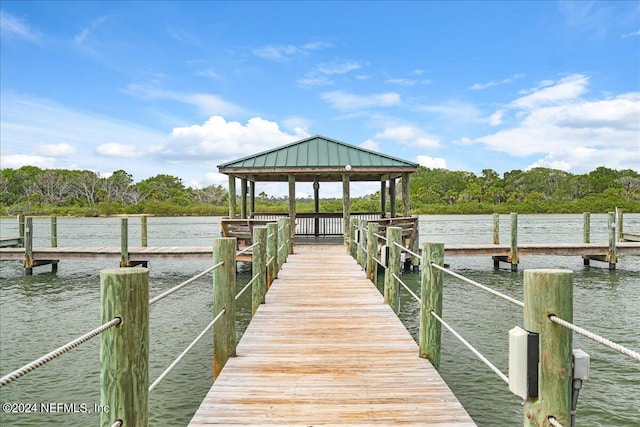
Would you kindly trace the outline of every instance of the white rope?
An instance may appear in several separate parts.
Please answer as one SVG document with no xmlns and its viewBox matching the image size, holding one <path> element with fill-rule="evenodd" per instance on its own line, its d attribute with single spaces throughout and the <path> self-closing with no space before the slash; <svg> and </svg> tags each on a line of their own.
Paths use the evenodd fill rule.
<svg viewBox="0 0 640 427">
<path fill-rule="evenodd" d="M 251 279 L 237 295 L 236 294 L 235 300 L 237 301 L 240 297 L 252 284 L 257 278 L 259 274 L 260 273 L 256 273 Z"/>
<path fill-rule="evenodd" d="M 374 235 L 375 236 L 386 241 L 387 240 L 386 237 L 377 233 L 373 233 Z"/>
<path fill-rule="evenodd" d="M 284 244 L 278 248 L 278 252 L 282 251 L 282 249 L 286 246 Z"/>
<path fill-rule="evenodd" d="M 521 307 L 524 307 L 524 303 L 500 292 L 467 278 L 461 275 L 443 267 L 433 263 L 430 263 L 431 266 L 440 270 L 467 283 L 468 283 L 486 291 L 505 300 Z"/>
<path fill-rule="evenodd" d="M 603 337 L 571 323 L 554 315 L 549 315 L 550 320 L 573 331 L 620 353 L 628 356 L 640 362 L 640 353 L 607 339 Z"/>
<path fill-rule="evenodd" d="M 220 261 L 220 262 L 206 270 L 179 284 L 172 288 L 157 296 L 153 298 L 149 301 L 149 305 L 152 305 L 175 292 L 180 289 L 216 269 L 224 264 L 224 261 Z"/>
<path fill-rule="evenodd" d="M 121 317 L 117 317 L 112 320 L 93 330 L 81 336 L 65 345 L 58 348 L 30 363 L 4 376 L 0 380 L 0 388 L 17 379 L 38 368 L 95 337 L 107 330 L 121 323 L 122 321 Z"/>
<path fill-rule="evenodd" d="M 227 310 L 223 308 L 218 314 L 206 327 L 186 348 L 169 366 L 150 386 L 148 390 L 150 393 L 156 387 L 185 356 L 199 341 L 206 333 Z"/>
<path fill-rule="evenodd" d="M 440 317 L 434 312 L 430 310 L 430 314 L 434 317 L 459 340 L 470 350 L 484 363 L 491 369 L 504 381 L 508 384 L 508 377 L 503 373 L 484 356 L 476 349 L 470 344 L 457 332 Z"/>
<path fill-rule="evenodd" d="M 122 427 L 123 425 L 123 421 L 121 420 L 117 420 L 109 427 Z"/>
<path fill-rule="evenodd" d="M 373 260 L 381 266 L 381 267 L 386 268 L 382 263 L 382 262 L 375 257 L 372 257 Z"/>
<path fill-rule="evenodd" d="M 402 250 L 416 257 L 422 261 L 422 257 L 416 253 L 395 242 L 392 243 L 397 246 Z"/>
<path fill-rule="evenodd" d="M 564 427 L 555 417 L 551 416 L 549 416 L 548 419 L 549 422 L 552 426 L 557 427 Z"/>
<path fill-rule="evenodd" d="M 236 256 L 240 255 L 246 252 L 247 252 L 252 249 L 256 246 L 260 244 L 260 242 L 257 242 L 249 246 L 244 248 L 236 253 Z"/>
<path fill-rule="evenodd" d="M 418 303 L 421 303 L 421 301 L 419 297 L 399 278 L 395 273 L 392 273 L 392 276 L 409 292 Z"/>
</svg>

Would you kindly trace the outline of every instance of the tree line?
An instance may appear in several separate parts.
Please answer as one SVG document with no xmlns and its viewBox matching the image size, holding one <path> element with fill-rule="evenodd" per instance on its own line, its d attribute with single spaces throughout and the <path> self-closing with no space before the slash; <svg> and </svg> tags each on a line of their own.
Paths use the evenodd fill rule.
<svg viewBox="0 0 640 427">
<path fill-rule="evenodd" d="M 640 173 L 630 169 L 618 170 L 602 167 L 585 174 L 573 174 L 556 169 L 542 168 L 506 172 L 502 177 L 492 169 L 484 169 L 479 176 L 471 172 L 420 167 L 410 178 L 410 204 L 412 213 L 459 213 L 464 214 L 502 212 L 541 213 L 550 212 L 559 213 L 606 212 L 618 206 L 629 212 L 640 212 Z M 102 176 L 92 171 L 84 170 L 41 169 L 34 166 L 25 166 L 18 169 L 0 169 L 0 214 L 7 215 L 21 213 L 33 215 L 43 214 L 91 216 L 117 214 L 194 215 L 223 215 L 227 213 L 228 191 L 218 184 L 200 188 L 186 187 L 180 178 L 163 173 L 136 183 L 128 172 L 119 170 L 108 176 Z M 256 211 L 288 211 L 287 197 L 271 197 L 261 192 L 256 199 Z M 352 211 L 379 211 L 379 193 L 352 199 Z M 321 206 L 322 212 L 341 212 L 342 199 L 323 199 Z M 313 211 L 313 200 L 300 198 L 297 205 L 300 212 Z"/>
</svg>

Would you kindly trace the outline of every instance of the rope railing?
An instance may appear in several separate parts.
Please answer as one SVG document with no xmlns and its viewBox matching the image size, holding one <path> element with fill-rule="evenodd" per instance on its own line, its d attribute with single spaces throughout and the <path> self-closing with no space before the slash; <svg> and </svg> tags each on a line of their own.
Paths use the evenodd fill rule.
<svg viewBox="0 0 640 427">
<path fill-rule="evenodd" d="M 123 421 L 121 420 L 117 420 L 109 427 L 122 427 L 123 425 Z"/>
<path fill-rule="evenodd" d="M 251 250 L 260 244 L 260 242 L 257 242 L 240 250 L 236 253 L 236 256 L 243 254 Z"/>
<path fill-rule="evenodd" d="M 182 288 L 218 268 L 225 263 L 222 261 L 215 265 L 183 282 L 168 290 L 160 294 L 153 298 L 149 301 L 149 305 L 152 305 Z"/>
<path fill-rule="evenodd" d="M 259 274 L 255 274 L 251 279 L 243 288 L 235 297 L 236 302 L 241 296 L 253 283 L 259 276 Z"/>
<path fill-rule="evenodd" d="M 221 317 L 227 310 L 223 309 L 218 314 L 204 329 L 185 349 L 160 375 L 149 387 L 148 391 L 152 392 L 157 386 L 174 368 L 186 355 L 204 336 L 214 325 Z"/>
<path fill-rule="evenodd" d="M 52 351 L 30 363 L 4 376 L 0 380 L 0 387 L 4 386 L 51 361 L 65 353 L 66 353 L 82 344 L 99 335 L 105 331 L 121 323 L 122 321 L 121 317 L 117 317 L 112 320 L 66 344 Z"/>
<path fill-rule="evenodd" d="M 421 303 L 420 297 L 417 296 L 395 273 L 392 273 L 392 276 L 397 280 L 400 285 L 404 287 L 415 300 L 419 303 Z"/>
<path fill-rule="evenodd" d="M 483 290 L 507 301 L 511 303 L 519 306 L 524 308 L 524 303 L 518 300 L 486 286 L 465 277 L 448 269 L 436 264 L 432 263 L 431 262 L 431 266 L 463 281 L 479 288 Z"/>
<path fill-rule="evenodd" d="M 509 380 L 507 376 L 503 373 L 491 362 L 466 340 L 446 322 L 439 316 L 433 311 L 430 311 L 430 315 L 434 317 L 437 320 L 459 340 L 463 344 L 471 351 L 484 363 L 500 377 L 504 381 L 508 384 Z"/>
<path fill-rule="evenodd" d="M 403 251 L 408 253 L 411 255 L 412 255 L 421 261 L 422 261 L 422 256 L 418 254 L 396 242 L 393 242 L 393 244 L 401 249 L 401 251 Z"/>
<path fill-rule="evenodd" d="M 549 319 L 553 322 L 569 329 L 598 343 L 618 352 L 634 359 L 640 362 L 640 353 L 634 350 L 628 348 L 603 337 L 558 317 L 552 314 L 553 315 L 549 315 Z"/>
<path fill-rule="evenodd" d="M 551 416 L 547 418 L 550 424 L 554 427 L 564 427 L 555 417 Z"/>
<path fill-rule="evenodd" d="M 384 236 L 377 233 L 373 233 L 374 236 L 385 241 L 388 239 Z"/>
</svg>

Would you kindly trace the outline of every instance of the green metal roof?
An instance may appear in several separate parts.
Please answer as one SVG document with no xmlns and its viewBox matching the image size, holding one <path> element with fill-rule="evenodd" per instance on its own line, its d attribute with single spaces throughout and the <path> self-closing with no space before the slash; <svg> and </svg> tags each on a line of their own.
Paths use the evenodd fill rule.
<svg viewBox="0 0 640 427">
<path fill-rule="evenodd" d="M 418 164 L 355 146 L 325 137 L 317 135 L 290 144 L 226 163 L 217 166 L 221 170 L 243 168 L 251 169 L 274 168 L 343 168 L 348 164 L 354 169 L 363 167 L 368 168 L 382 167 L 387 168 L 402 167 L 417 168 Z"/>
</svg>

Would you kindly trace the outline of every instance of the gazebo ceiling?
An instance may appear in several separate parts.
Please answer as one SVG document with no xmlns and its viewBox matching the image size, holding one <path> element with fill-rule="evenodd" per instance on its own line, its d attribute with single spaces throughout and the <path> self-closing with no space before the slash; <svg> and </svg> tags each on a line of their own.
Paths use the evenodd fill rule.
<svg viewBox="0 0 640 427">
<path fill-rule="evenodd" d="M 405 173 L 411 173 L 416 171 L 418 164 L 372 151 L 321 136 L 314 136 L 290 144 L 226 163 L 218 165 L 220 173 L 233 175 L 253 181 L 287 181 L 289 175 L 294 175 L 297 182 L 312 182 L 316 179 L 321 182 L 340 182 L 345 174 L 349 175 L 350 181 L 378 181 L 382 179 L 392 179 L 400 177 Z"/>
</svg>

